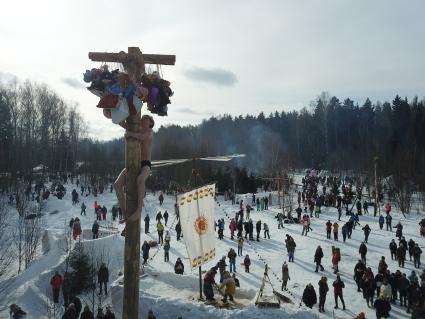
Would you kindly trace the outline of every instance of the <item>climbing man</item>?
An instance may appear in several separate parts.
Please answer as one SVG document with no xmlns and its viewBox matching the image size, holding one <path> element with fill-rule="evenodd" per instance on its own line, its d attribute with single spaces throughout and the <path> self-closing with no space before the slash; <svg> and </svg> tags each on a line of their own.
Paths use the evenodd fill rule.
<svg viewBox="0 0 425 319">
<path fill-rule="evenodd" d="M 126 138 L 134 138 L 142 142 L 141 151 L 141 171 L 137 179 L 138 204 L 136 210 L 129 215 L 127 211 L 125 211 L 124 194 L 124 188 L 127 169 L 125 168 L 122 170 L 114 184 L 114 186 L 118 199 L 119 205 L 124 212 L 124 216 L 126 220 L 136 221 L 140 218 L 145 192 L 145 182 L 151 171 L 152 135 L 153 137 L 152 129 L 154 126 L 154 121 L 152 117 L 148 115 L 143 115 L 140 122 L 140 133 L 132 132 L 127 130 L 124 136 Z M 125 128 L 125 124 L 123 124 Z"/>
</svg>

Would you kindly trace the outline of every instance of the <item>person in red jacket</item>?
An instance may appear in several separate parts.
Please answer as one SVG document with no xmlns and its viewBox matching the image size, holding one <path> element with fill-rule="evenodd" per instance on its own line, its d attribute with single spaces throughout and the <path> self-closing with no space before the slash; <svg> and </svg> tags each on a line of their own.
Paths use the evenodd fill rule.
<svg viewBox="0 0 425 319">
<path fill-rule="evenodd" d="M 334 272 L 335 275 L 337 273 L 339 269 L 338 270 L 338 265 L 341 259 L 340 251 L 339 248 L 335 248 L 334 250 L 333 248 L 332 261 Z"/>
<path fill-rule="evenodd" d="M 235 239 L 234 238 L 234 232 L 236 228 L 236 224 L 235 219 L 232 219 L 229 225 L 229 227 L 231 234 L 231 240 Z"/>
<path fill-rule="evenodd" d="M 51 279 L 50 283 L 52 287 L 53 293 L 53 299 L 54 303 L 58 303 L 59 301 L 59 294 L 61 286 L 63 282 L 63 278 L 62 277 L 59 273 L 60 272 L 56 271 L 54 276 Z"/>
<path fill-rule="evenodd" d="M 80 221 L 78 217 L 74 220 L 73 229 L 73 239 L 76 240 L 79 235 L 81 235 L 82 232 L 81 227 Z"/>
</svg>

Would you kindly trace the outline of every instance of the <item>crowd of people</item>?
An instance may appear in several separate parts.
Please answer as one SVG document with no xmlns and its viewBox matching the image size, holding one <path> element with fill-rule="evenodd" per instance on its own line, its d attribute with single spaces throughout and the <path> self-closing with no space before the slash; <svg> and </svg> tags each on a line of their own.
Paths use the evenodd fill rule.
<svg viewBox="0 0 425 319">
<path fill-rule="evenodd" d="M 75 292 L 77 287 L 81 283 L 74 282 L 70 273 L 66 272 L 62 275 L 56 270 L 50 280 L 50 284 L 52 289 L 52 300 L 55 305 L 59 304 L 60 296 L 60 292 L 62 292 L 63 300 L 63 305 L 65 309 L 62 319 L 107 319 L 114 319 L 115 315 L 112 311 L 111 307 L 107 306 L 105 313 L 104 313 L 102 308 L 98 307 L 98 312 L 96 318 L 87 304 L 82 310 L 82 302 Z M 104 293 L 106 296 L 108 293 L 107 289 L 109 278 L 109 270 L 105 263 L 102 263 L 97 272 L 97 282 L 99 285 L 99 297 Z"/>
<path fill-rule="evenodd" d="M 350 242 L 353 231 L 358 227 L 364 236 L 358 249 L 359 259 L 354 266 L 353 279 L 367 306 L 375 309 L 377 318 L 388 318 L 392 309 L 397 303 L 415 318 L 425 315 L 425 270 L 421 270 L 421 258 L 422 250 L 418 242 L 411 238 L 406 241 L 402 221 L 393 222 L 393 213 L 390 203 L 385 203 L 383 214 L 379 214 L 373 202 L 366 200 L 362 194 L 362 185 L 356 186 L 353 180 L 340 180 L 334 177 L 323 178 L 307 174 L 302 181 L 302 189 L 297 191 L 296 196 L 298 203 L 295 217 L 288 211 L 276 215 L 277 229 L 284 229 L 284 223 L 299 223 L 301 236 L 308 236 L 313 230 L 311 226 L 312 220 L 321 221 L 322 207 L 335 207 L 337 213 L 334 217 L 323 221 L 323 227 L 314 231 L 326 233 L 326 238 L 334 243 L 331 250 L 323 250 L 321 245 L 317 246 L 312 259 L 315 267 L 311 270 L 322 275 L 317 284 L 318 297 L 315 286 L 310 282 L 304 289 L 301 300 L 309 309 L 318 303 L 319 312 L 326 313 L 325 304 L 329 289 L 333 287 L 334 309 L 346 309 L 346 305 L 350 300 L 344 300 L 345 283 L 347 279 L 340 273 L 344 243 Z M 244 253 L 244 245 L 250 242 L 258 242 L 278 236 L 274 233 L 270 234 L 270 225 L 262 221 L 259 214 L 254 222 L 252 211 L 268 211 L 272 201 L 271 194 L 267 196 L 253 194 L 249 205 L 244 198 L 236 202 L 234 193 L 228 192 L 226 197 L 239 207 L 234 216 L 228 216 L 228 222 L 223 218 L 217 219 L 214 226 L 219 240 L 223 240 L 228 228 L 229 238 L 236 243 L 217 263 L 206 272 L 203 278 L 203 291 L 208 302 L 215 302 L 214 287 L 221 293 L 223 302 L 233 301 L 239 281 L 236 275 L 238 269 L 238 257 L 245 273 L 250 273 L 251 259 L 249 255 Z M 150 249 L 158 244 L 162 247 L 164 262 L 170 263 L 171 229 L 175 229 L 177 242 L 182 236 L 177 206 L 175 213 L 177 222 L 171 222 L 168 210 L 160 211 L 155 216 L 155 229 L 159 241 L 145 241 L 141 247 L 143 262 L 145 266 L 149 261 Z M 67 309 L 63 318 L 73 318 L 74 312 L 82 318 L 90 318 L 88 305 L 82 313 L 81 305 L 71 291 L 67 290 L 66 278 L 57 273 L 51 280 L 54 302 L 58 303 L 60 290 L 62 290 L 64 302 Z M 367 258 L 370 235 L 377 231 L 388 232 L 391 261 L 382 256 L 374 273 Z M 282 291 L 287 291 L 290 278 L 290 266 L 294 261 L 297 244 L 293 235 L 286 234 L 285 242 L 287 261 L 283 262 L 281 269 Z M 92 227 L 93 239 L 97 239 L 99 234 L 99 223 L 106 220 L 108 211 L 107 207 L 95 201 L 93 205 L 95 217 Z M 98 273 L 100 292 L 107 294 L 108 270 L 103 264 Z M 81 233 L 81 222 L 78 216 L 70 220 L 69 226 L 75 241 Z M 324 258 L 330 260 L 335 278 L 328 284 L 329 276 L 324 276 L 322 272 L 327 271 L 322 262 Z M 180 257 L 174 262 L 174 273 L 184 275 L 184 265 Z M 373 213 L 376 217 L 376 229 L 373 221 L 370 225 L 362 222 L 363 215 Z M 114 205 L 111 209 L 112 220 L 122 219 L 121 209 Z M 151 219 L 148 212 L 144 218 L 145 234 L 149 234 Z M 425 237 L 425 218 L 419 222 L 419 235 Z M 78 194 L 75 189 L 71 192 L 73 205 L 80 203 Z M 407 262 L 411 262 L 418 271 L 403 271 Z M 81 216 L 86 216 L 86 203 L 81 202 Z M 112 311 L 106 308 L 106 313 L 95 318 L 113 318 L 106 315 Z M 164 202 L 164 195 L 159 193 L 160 207 Z M 342 222 L 343 210 L 348 221 Z M 383 196 L 379 193 L 380 203 L 383 204 Z M 96 190 L 89 188 L 88 192 Z M 88 315 L 83 317 L 85 311 Z"/>
<path fill-rule="evenodd" d="M 341 301 L 343 311 L 346 307 L 343 295 L 345 285 L 339 271 L 342 255 L 340 250 L 346 241 L 350 240 L 354 229 L 358 226 L 365 236 L 359 247 L 359 261 L 355 266 L 353 276 L 359 291 L 363 294 L 367 306 L 375 309 L 377 318 L 388 318 L 392 305 L 399 301 L 401 307 L 406 307 L 406 312 L 412 313 L 412 318 L 422 318 L 425 314 L 425 269 L 419 276 L 414 272 L 407 274 L 398 268 L 392 272 L 387 268 L 384 256 L 378 266 L 378 272 L 374 275 L 371 267 L 367 267 L 367 256 L 369 239 L 372 229 L 369 224 L 360 223 L 363 214 L 374 214 L 380 230 L 385 230 L 398 239 L 398 245 L 393 238 L 390 244 L 391 255 L 402 269 L 405 265 L 407 253 L 415 268 L 420 269 L 422 251 L 418 243 L 411 239 L 407 242 L 404 236 L 402 222 L 398 221 L 394 227 L 390 203 L 384 204 L 384 214 L 378 215 L 374 203 L 364 199 L 361 184 L 353 191 L 354 181 L 349 179 L 342 181 L 334 177 L 327 178 L 308 175 L 302 180 L 302 190 L 297 192 L 298 206 L 296 210 L 297 217 L 292 217 L 290 212 L 276 214 L 278 229 L 284 229 L 284 223 L 299 223 L 302 227 L 301 235 L 307 236 L 312 231 L 311 218 L 319 218 L 323 207 L 335 207 L 337 212 L 334 222 L 328 219 L 323 228 L 327 239 L 336 241 L 329 256 L 336 279 L 332 283 L 334 295 L 335 309 L 339 308 Z M 233 203 L 240 206 L 234 218 L 229 217 L 230 239 L 237 242 L 238 254 L 231 248 L 228 254 L 229 274 L 236 273 L 236 257 L 244 257 L 243 248 L 245 241 L 260 241 L 260 231 L 264 231 L 264 239 L 269 238 L 269 226 L 260 220 L 253 222 L 249 215 L 253 208 L 241 201 Z M 224 256 L 216 266 L 210 269 L 204 277 L 204 292 L 211 301 L 214 296 L 215 275 L 219 272 L 221 283 L 226 269 L 226 257 Z M 322 276 L 318 283 L 319 300 L 319 312 L 325 312 L 326 295 L 329 290 L 327 276 Z M 310 308 L 318 302 L 314 286 L 310 282 L 305 289 L 302 296 L 302 302 Z M 293 262 L 297 245 L 292 235 L 286 234 L 285 244 L 289 263 Z M 322 261 L 326 254 L 319 245 L 314 253 L 315 272 L 325 271 Z M 258 212 L 265 209 L 268 196 L 259 197 L 253 194 L 251 203 Z M 282 266 L 282 291 L 288 290 L 287 284 L 290 279 L 288 263 L 285 261 Z M 222 217 L 216 221 L 215 226 L 219 240 L 224 239 L 225 221 Z M 425 218 L 419 222 L 419 235 L 424 236 Z M 247 254 L 242 263 L 245 267 L 245 271 L 249 272 L 250 259 Z M 343 209 L 348 218 L 346 222 L 341 223 Z M 235 197 L 229 191 L 227 196 L 230 201 Z M 364 311 L 357 318 L 365 318 Z M 322 194 L 319 194 L 319 186 L 322 186 Z M 383 195 L 379 194 L 378 198 L 383 201 Z M 341 231 L 342 243 L 338 242 Z M 305 203 L 304 215 L 302 207 Z M 256 233 L 254 238 L 254 223 Z M 373 210 L 369 211 L 372 205 Z"/>
</svg>

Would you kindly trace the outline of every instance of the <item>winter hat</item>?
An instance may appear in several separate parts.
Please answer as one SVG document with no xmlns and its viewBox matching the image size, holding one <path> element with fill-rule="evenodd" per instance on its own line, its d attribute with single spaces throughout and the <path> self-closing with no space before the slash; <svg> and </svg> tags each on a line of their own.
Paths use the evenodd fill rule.
<svg viewBox="0 0 425 319">
<path fill-rule="evenodd" d="M 360 315 L 357 316 L 357 319 L 366 319 L 365 314 L 366 313 L 362 312 L 358 314 Z"/>
</svg>

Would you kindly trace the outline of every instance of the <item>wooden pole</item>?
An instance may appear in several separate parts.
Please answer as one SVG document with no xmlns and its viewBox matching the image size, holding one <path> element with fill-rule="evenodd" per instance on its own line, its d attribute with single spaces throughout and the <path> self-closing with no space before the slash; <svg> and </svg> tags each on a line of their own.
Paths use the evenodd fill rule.
<svg viewBox="0 0 425 319">
<path fill-rule="evenodd" d="M 137 319 L 139 307 L 139 278 L 140 256 L 140 219 L 134 222 L 130 221 L 126 221 L 126 232 L 124 254 L 124 290 L 122 319 Z M 133 81 L 139 83 L 141 80 L 141 76 L 145 71 L 145 63 L 150 64 L 174 65 L 176 60 L 174 55 L 143 54 L 138 47 L 128 47 L 128 53 L 123 52 L 115 53 L 89 52 L 88 56 L 92 61 L 105 62 L 115 62 L 122 63 L 127 73 Z M 127 171 L 125 183 L 126 210 L 127 216 L 134 213 L 137 207 L 138 200 L 137 187 L 137 177 L 140 173 L 140 147 L 144 147 L 137 139 L 126 139 L 125 150 L 125 164 Z M 129 116 L 126 121 L 127 129 L 133 132 L 140 132 L 140 114 Z"/>
<path fill-rule="evenodd" d="M 375 188 L 375 202 L 374 213 L 374 217 L 376 217 L 378 210 L 379 206 L 378 203 L 378 199 L 377 176 L 377 165 L 378 157 L 375 157 L 374 160 L 374 176 L 375 182 L 374 180 Z"/>
<path fill-rule="evenodd" d="M 135 319 L 139 318 L 138 314 L 139 306 L 139 278 L 140 256 L 140 218 L 138 221 L 126 221 L 126 230 L 124 254 L 124 285 L 123 308 L 122 319 Z M 140 172 L 140 142 L 135 139 L 126 139 L 125 143 L 125 162 L 127 171 L 126 178 L 126 210 L 127 214 L 132 214 L 136 210 L 138 201 L 137 186 L 137 177 Z M 128 47 L 128 54 L 129 60 L 123 63 L 126 71 L 133 80 L 137 81 L 144 69 L 144 64 L 143 57 L 139 48 L 135 47 Z M 136 115 L 131 115 L 127 118 L 126 123 L 129 131 L 134 132 L 139 132 L 140 128 L 140 112 Z"/>
<path fill-rule="evenodd" d="M 277 183 L 278 185 L 278 195 L 279 209 L 281 209 L 282 208 L 281 203 L 280 187 L 280 175 L 278 175 Z"/>
<path fill-rule="evenodd" d="M 203 300 L 202 289 L 202 269 L 200 265 L 199 268 L 199 286 L 200 300 Z"/>
</svg>

